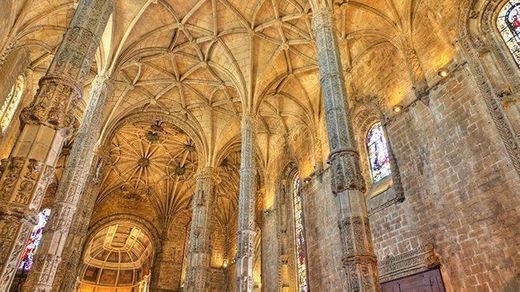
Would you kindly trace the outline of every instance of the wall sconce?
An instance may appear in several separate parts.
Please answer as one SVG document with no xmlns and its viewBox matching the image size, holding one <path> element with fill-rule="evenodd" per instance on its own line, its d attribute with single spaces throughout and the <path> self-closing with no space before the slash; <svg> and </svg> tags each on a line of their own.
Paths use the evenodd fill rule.
<svg viewBox="0 0 520 292">
<path fill-rule="evenodd" d="M 448 69 L 444 68 L 442 68 L 438 71 L 438 75 L 442 78 L 446 78 L 449 74 L 449 73 Z"/>
<path fill-rule="evenodd" d="M 396 105 L 393 107 L 393 111 L 396 113 L 398 113 L 402 112 L 403 108 L 403 106 L 401 105 Z"/>
</svg>

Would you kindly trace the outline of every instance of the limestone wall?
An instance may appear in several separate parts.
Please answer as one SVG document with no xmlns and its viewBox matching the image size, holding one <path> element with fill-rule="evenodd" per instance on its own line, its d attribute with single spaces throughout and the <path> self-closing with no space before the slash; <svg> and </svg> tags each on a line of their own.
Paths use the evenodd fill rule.
<svg viewBox="0 0 520 292">
<path fill-rule="evenodd" d="M 403 203 L 393 204 L 370 214 L 370 220 L 376 254 L 380 263 L 385 257 L 414 253 L 426 244 L 432 244 L 435 252 L 439 257 L 443 279 L 448 290 L 454 291 L 499 290 L 513 286 L 513 278 L 519 276 L 520 258 L 518 252 L 518 243 L 520 239 L 520 199 L 518 192 L 520 181 L 510 162 L 502 141 L 474 81 L 466 67 L 462 66 L 459 70 L 430 92 L 430 104 L 416 103 L 392 120 L 387 128 L 400 169 L 406 199 Z M 306 186 L 305 202 L 310 282 L 311 288 L 341 290 L 343 275 L 339 245 L 339 230 L 336 222 L 333 196 L 330 190 L 330 176 L 327 170 L 322 177 L 322 183 L 317 176 Z"/>
</svg>

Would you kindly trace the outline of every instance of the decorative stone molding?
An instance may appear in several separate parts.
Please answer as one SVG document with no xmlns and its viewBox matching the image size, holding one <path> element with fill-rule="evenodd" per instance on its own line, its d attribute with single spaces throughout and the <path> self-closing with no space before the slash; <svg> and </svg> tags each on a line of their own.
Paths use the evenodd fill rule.
<svg viewBox="0 0 520 292">
<path fill-rule="evenodd" d="M 440 260 L 434 251 L 433 245 L 427 244 L 416 249 L 394 256 L 388 256 L 379 262 L 378 268 L 380 277 L 380 282 L 386 282 L 418 273 L 430 269 L 440 266 Z"/>
</svg>

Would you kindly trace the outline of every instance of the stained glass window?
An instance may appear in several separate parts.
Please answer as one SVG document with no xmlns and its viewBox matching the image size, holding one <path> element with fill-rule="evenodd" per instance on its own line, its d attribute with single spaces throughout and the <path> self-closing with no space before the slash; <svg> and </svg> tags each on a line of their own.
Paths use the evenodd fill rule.
<svg viewBox="0 0 520 292">
<path fill-rule="evenodd" d="M 22 258 L 21 265 L 20 263 L 19 269 L 26 271 L 30 270 L 33 263 L 33 258 L 42 238 L 45 226 L 49 217 L 51 210 L 49 209 L 43 209 L 39 214 L 39 219 L 37 225 L 34 227 L 29 239 L 28 243 L 23 253 Z"/>
<path fill-rule="evenodd" d="M 2 132 L 6 131 L 16 111 L 21 100 L 25 85 L 25 79 L 23 75 L 19 75 L 15 83 L 12 87 L 8 95 L 3 103 L 0 108 L 0 127 Z"/>
<path fill-rule="evenodd" d="M 503 39 L 508 47 L 516 62 L 519 67 L 520 65 L 520 0 L 510 0 L 504 5 L 499 14 L 497 20 L 497 27 Z"/>
<path fill-rule="evenodd" d="M 303 292 L 308 291 L 307 280 L 306 248 L 304 232 L 303 205 L 300 189 L 301 191 L 301 182 L 298 178 L 294 183 L 293 192 L 294 211 L 295 225 L 295 230 L 297 271 L 298 285 L 298 291 Z"/>
<path fill-rule="evenodd" d="M 379 122 L 372 126 L 368 132 L 366 143 L 368 154 L 369 159 L 371 176 L 374 183 L 376 183 L 382 180 L 387 177 L 391 174 L 391 170 L 389 154 L 386 141 L 381 123 Z"/>
</svg>

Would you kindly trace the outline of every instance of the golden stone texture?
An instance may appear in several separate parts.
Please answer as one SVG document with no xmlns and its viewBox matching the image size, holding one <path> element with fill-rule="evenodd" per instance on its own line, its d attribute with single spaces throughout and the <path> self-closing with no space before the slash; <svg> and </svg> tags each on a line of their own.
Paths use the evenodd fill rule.
<svg viewBox="0 0 520 292">
<path fill-rule="evenodd" d="M 143 231 L 130 251 L 149 248 L 150 260 L 138 263 L 143 274 L 122 286 L 161 291 L 191 289 L 194 279 L 207 279 L 195 289 L 211 291 L 237 291 L 237 277 L 248 276 L 245 290 L 290 291 L 297 289 L 292 183 L 294 176 L 302 178 L 309 290 L 315 291 L 353 291 L 372 281 L 374 259 L 369 245 L 373 247 L 380 279 L 388 282 L 438 265 L 447 291 L 515 291 L 519 289 L 520 190 L 520 72 L 495 28 L 496 16 L 506 0 L 351 0 L 347 1 L 309 0 L 113 0 L 114 9 L 101 36 L 92 65 L 82 63 L 81 40 L 66 47 L 68 59 L 56 54 L 78 6 L 101 1 L 83 0 L 0 1 L 0 105 L 4 100 L 17 76 L 23 73 L 27 81 L 26 92 L 10 127 L 0 135 L 0 174 L 0 260 L 13 255 L 12 243 L 20 253 L 40 206 L 50 206 L 60 195 L 56 190 L 68 180 L 63 173 L 80 173 L 86 189 L 70 206 L 68 230 L 61 239 L 46 238 L 60 262 L 45 290 L 72 291 L 78 275 L 85 287 L 113 288 L 118 278 L 100 273 L 99 280 L 88 282 L 86 249 L 104 242 L 130 242 L 132 229 Z M 81 124 L 100 76 L 110 79 L 113 84 L 105 104 L 95 109 L 101 113 L 99 133 L 92 136 L 89 168 L 63 171 L 69 157 L 60 143 L 80 147 L 79 131 L 60 130 Z M 369 127 L 381 120 L 390 146 L 392 176 L 377 185 L 371 182 L 365 139 Z M 321 39 L 312 23 L 317 11 L 333 10 L 336 45 L 326 46 L 340 57 L 338 71 L 322 77 L 319 70 L 331 65 L 318 56 L 318 43 L 332 44 L 328 36 Z M 254 118 L 254 135 L 243 130 L 243 117 Z M 110 239 L 108 229 L 115 224 L 123 226 L 115 231 L 120 241 Z M 207 185 L 196 180 L 210 168 Z M 328 103 L 327 94 L 342 97 Z M 5 247 L 5 238 L 19 237 Z M 58 70 L 64 74 L 47 74 Z"/>
</svg>

